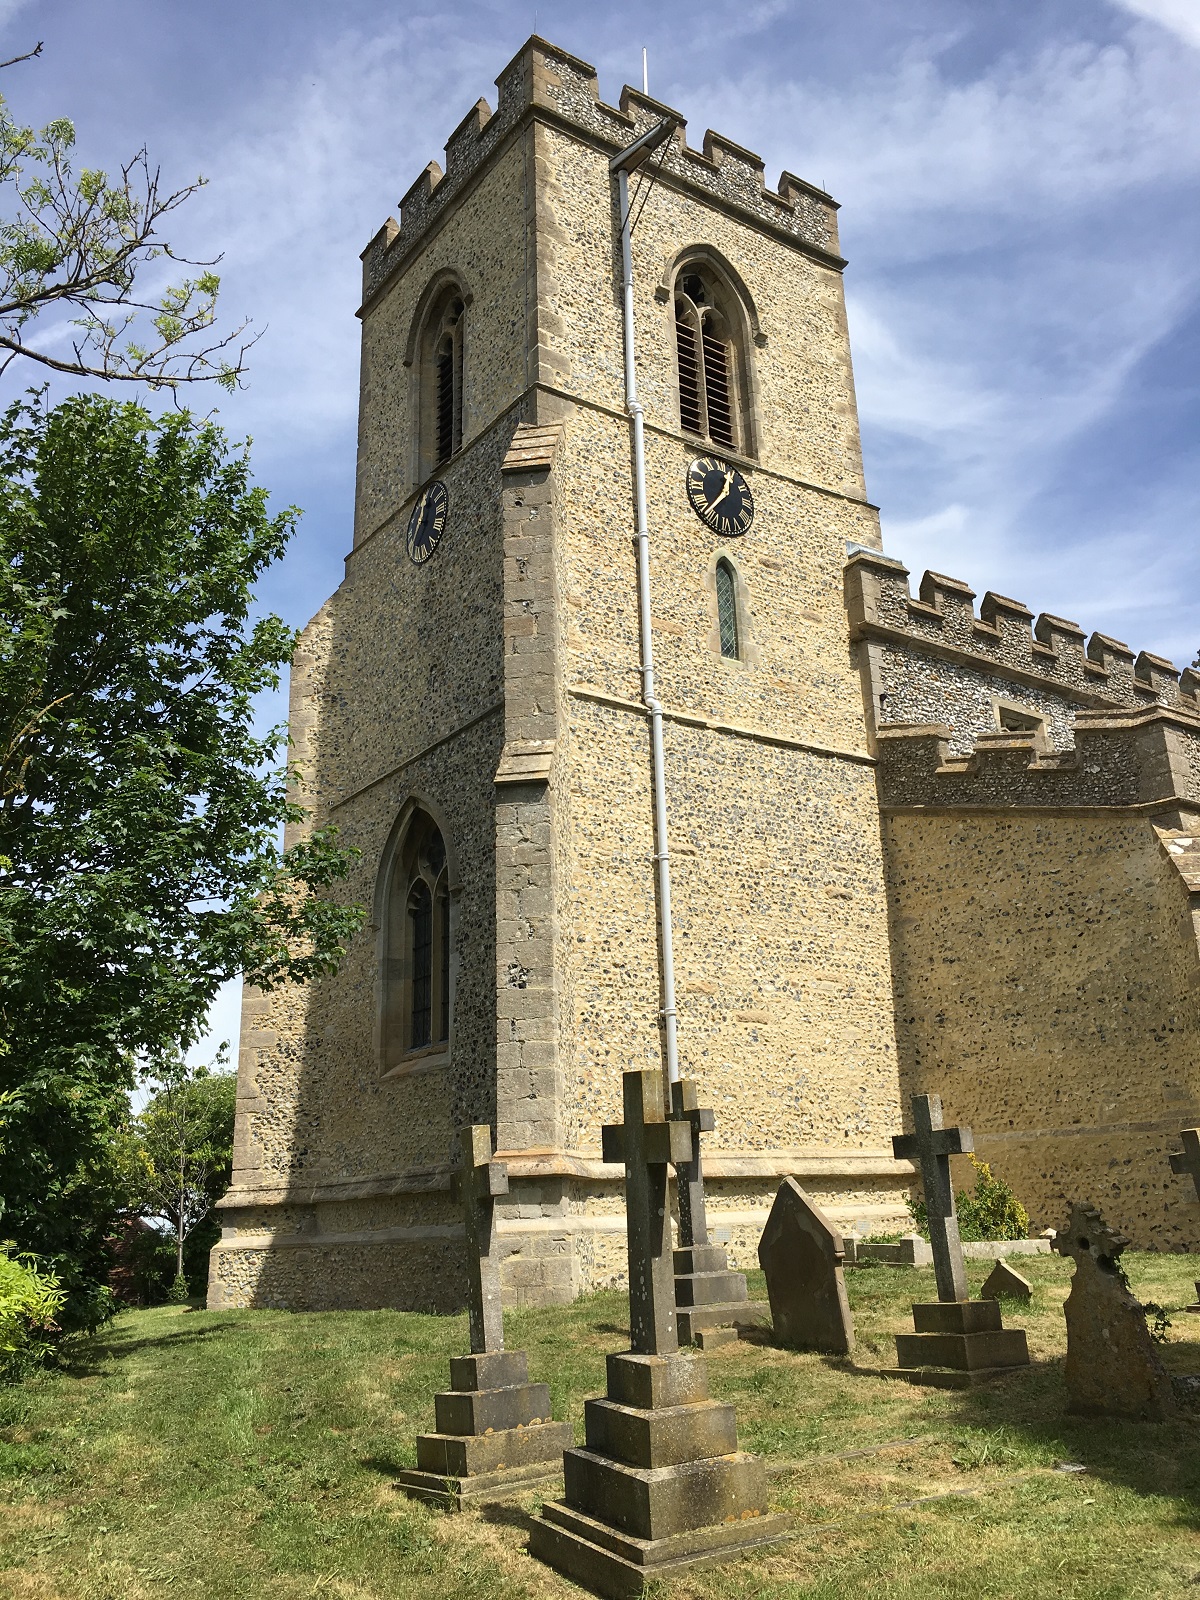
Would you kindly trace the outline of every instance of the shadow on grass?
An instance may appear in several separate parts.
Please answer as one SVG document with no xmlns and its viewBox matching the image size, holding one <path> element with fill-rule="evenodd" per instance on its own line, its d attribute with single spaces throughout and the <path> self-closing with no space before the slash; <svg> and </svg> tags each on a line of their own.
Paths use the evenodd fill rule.
<svg viewBox="0 0 1200 1600">
<path fill-rule="evenodd" d="M 535 1515 L 515 1502 L 505 1501 L 496 1501 L 483 1503 L 479 1508 L 481 1519 L 489 1524 L 513 1528 L 526 1534 L 530 1534 L 537 1520 Z"/>
<path fill-rule="evenodd" d="M 192 1346 L 207 1342 L 216 1335 L 223 1335 L 231 1331 L 229 1325 L 190 1329 L 186 1328 L 140 1339 L 124 1339 L 119 1335 L 97 1336 L 72 1351 L 68 1359 L 61 1362 L 56 1370 L 73 1378 L 102 1376 L 107 1368 L 99 1363 L 110 1364 L 145 1350 L 171 1347 Z"/>
</svg>

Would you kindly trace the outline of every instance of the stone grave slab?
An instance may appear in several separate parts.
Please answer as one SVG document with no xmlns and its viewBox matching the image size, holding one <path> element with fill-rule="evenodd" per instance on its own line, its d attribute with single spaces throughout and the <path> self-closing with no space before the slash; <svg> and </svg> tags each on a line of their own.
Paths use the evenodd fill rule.
<svg viewBox="0 0 1200 1600">
<path fill-rule="evenodd" d="M 1142 1420 L 1164 1420 L 1176 1413 L 1173 1385 L 1150 1335 L 1142 1308 L 1129 1289 L 1118 1259 L 1130 1241 L 1107 1227 L 1098 1209 L 1075 1202 L 1066 1229 L 1059 1231 L 1054 1247 L 1075 1262 L 1075 1271 L 1064 1310 L 1067 1324 L 1067 1352 L 1065 1372 L 1069 1412 L 1082 1415 L 1120 1417 Z"/>
<path fill-rule="evenodd" d="M 841 1355 L 852 1355 L 854 1344 L 853 1323 L 848 1303 L 843 1273 L 844 1248 L 841 1234 L 795 1180 L 787 1177 L 780 1185 L 758 1247 L 759 1260 L 766 1277 L 775 1341 L 786 1346 Z"/>
<path fill-rule="evenodd" d="M 434 1395 L 436 1432 L 417 1436 L 417 1469 L 399 1472 L 396 1484 L 411 1496 L 456 1510 L 473 1503 L 502 1499 L 560 1477 L 562 1452 L 573 1441 L 571 1425 L 552 1421 L 548 1386 L 529 1382 L 526 1351 L 504 1351 L 494 1206 L 495 1197 L 508 1191 L 507 1167 L 493 1160 L 491 1129 L 485 1124 L 462 1130 L 463 1164 L 453 1188 L 463 1207 L 469 1290 L 468 1301 L 472 1355 L 450 1359 L 450 1389 Z"/>
<path fill-rule="evenodd" d="M 711 1349 L 739 1338 L 742 1330 L 769 1324 L 769 1306 L 750 1300 L 745 1275 L 730 1269 L 725 1248 L 710 1242 L 706 1213 L 700 1135 L 713 1130 L 716 1121 L 710 1108 L 701 1107 L 695 1083 L 685 1079 L 672 1085 L 671 1118 L 689 1123 L 692 1133 L 692 1153 L 689 1161 L 675 1166 L 679 1215 L 679 1246 L 673 1258 L 679 1344 Z"/>
<path fill-rule="evenodd" d="M 769 1513 L 765 1463 L 738 1448 L 733 1407 L 710 1399 L 704 1356 L 679 1350 L 671 1249 L 667 1167 L 687 1161 L 693 1147 L 690 1124 L 666 1115 L 661 1073 L 649 1071 L 623 1074 L 624 1123 L 603 1129 L 604 1158 L 625 1164 L 631 1351 L 607 1357 L 607 1395 L 585 1403 L 585 1446 L 564 1453 L 564 1499 L 545 1503 L 531 1531 L 529 1552 L 571 1579 L 602 1596 L 639 1596 L 650 1581 L 724 1560 L 783 1535 L 790 1519 Z"/>
<path fill-rule="evenodd" d="M 1025 1330 L 1004 1329 L 998 1300 L 970 1301 L 950 1173 L 950 1155 L 973 1150 L 971 1129 L 964 1127 L 944 1128 L 940 1096 L 918 1094 L 911 1097 L 914 1132 L 892 1137 L 895 1157 L 920 1163 L 939 1300 L 913 1305 L 915 1333 L 896 1335 L 898 1369 L 945 1368 L 982 1376 L 1029 1363 Z"/>
<path fill-rule="evenodd" d="M 1032 1284 L 1023 1276 L 1001 1259 L 997 1259 L 994 1268 L 980 1290 L 981 1298 L 994 1299 L 1009 1298 L 1028 1304 L 1032 1297 Z"/>
</svg>

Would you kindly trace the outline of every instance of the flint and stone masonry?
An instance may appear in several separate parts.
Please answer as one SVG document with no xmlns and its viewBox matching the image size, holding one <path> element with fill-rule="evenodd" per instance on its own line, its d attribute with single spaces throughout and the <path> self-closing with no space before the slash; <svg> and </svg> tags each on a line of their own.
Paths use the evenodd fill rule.
<svg viewBox="0 0 1200 1600">
<path fill-rule="evenodd" d="M 1200 1119 L 1200 679 L 1009 600 L 930 573 L 912 599 L 904 566 L 882 553 L 877 511 L 865 497 L 834 200 L 789 173 L 769 190 L 759 158 L 712 131 L 693 149 L 681 117 L 633 236 L 639 391 L 645 409 L 654 648 L 664 714 L 682 1068 L 717 1114 L 705 1155 L 710 1237 L 749 1267 L 780 1179 L 794 1176 L 842 1232 L 904 1226 L 913 1168 L 889 1149 L 910 1093 L 938 1093 L 1044 1226 L 1084 1192 L 1139 1244 L 1200 1245 L 1200 1215 L 1171 1185 L 1165 1147 L 1178 1127 Z M 609 158 L 669 111 L 631 88 L 608 106 L 587 63 L 533 37 L 499 76 L 496 110 L 479 101 L 364 252 L 358 488 L 345 580 L 304 632 L 292 672 L 291 733 L 311 827 L 331 821 L 362 854 L 346 893 L 369 914 L 335 978 L 244 1000 L 235 1169 L 209 1279 L 211 1305 L 459 1307 L 465 1302 L 462 1224 L 449 1192 L 460 1126 L 490 1123 L 511 1187 L 496 1203 L 506 1304 L 557 1303 L 624 1275 L 622 1169 L 601 1160 L 600 1127 L 618 1117 L 622 1074 L 661 1062 L 648 721 L 640 704 L 629 428 L 624 409 L 618 239 Z M 688 270 L 721 284 L 733 340 L 739 448 L 706 444 L 681 430 L 674 303 Z M 409 865 L 429 828 L 445 847 L 437 890 L 448 930 L 447 1038 L 410 1049 L 402 930 Z M 692 511 L 683 488 L 688 463 L 713 452 L 751 484 L 757 512 L 746 538 L 718 539 Z M 461 309 L 461 446 L 431 465 L 431 331 L 448 298 Z M 418 566 L 405 548 L 412 508 L 437 480 L 449 504 L 441 544 Z M 738 658 L 722 655 L 716 574 L 720 557 L 737 577 Z"/>
</svg>

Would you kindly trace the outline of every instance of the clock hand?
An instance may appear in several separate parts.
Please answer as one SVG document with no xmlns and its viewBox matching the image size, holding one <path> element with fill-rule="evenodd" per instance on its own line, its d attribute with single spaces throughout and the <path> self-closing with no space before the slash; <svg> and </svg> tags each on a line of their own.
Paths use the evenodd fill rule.
<svg viewBox="0 0 1200 1600">
<path fill-rule="evenodd" d="M 714 510 L 721 501 L 728 496 L 731 491 L 732 485 L 732 472 L 725 474 L 725 486 L 722 492 L 709 506 L 710 511 Z"/>
</svg>

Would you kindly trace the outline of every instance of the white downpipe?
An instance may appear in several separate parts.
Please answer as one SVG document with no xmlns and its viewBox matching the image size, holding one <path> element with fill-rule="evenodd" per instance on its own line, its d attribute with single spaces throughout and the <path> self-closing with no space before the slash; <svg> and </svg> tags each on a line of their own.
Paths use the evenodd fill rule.
<svg viewBox="0 0 1200 1600">
<path fill-rule="evenodd" d="M 662 1008 L 667 1078 L 670 1085 L 679 1081 L 675 976 L 674 972 L 669 849 L 665 787 L 662 709 L 656 696 L 653 657 L 650 596 L 649 540 L 645 474 L 643 411 L 637 396 L 634 331 L 634 290 L 632 264 L 628 174 L 624 167 L 617 168 L 623 275 L 625 388 L 627 409 L 631 420 L 635 483 L 637 573 L 640 625 L 642 694 L 651 721 L 651 768 L 654 811 L 660 945 L 662 966 Z"/>
</svg>

